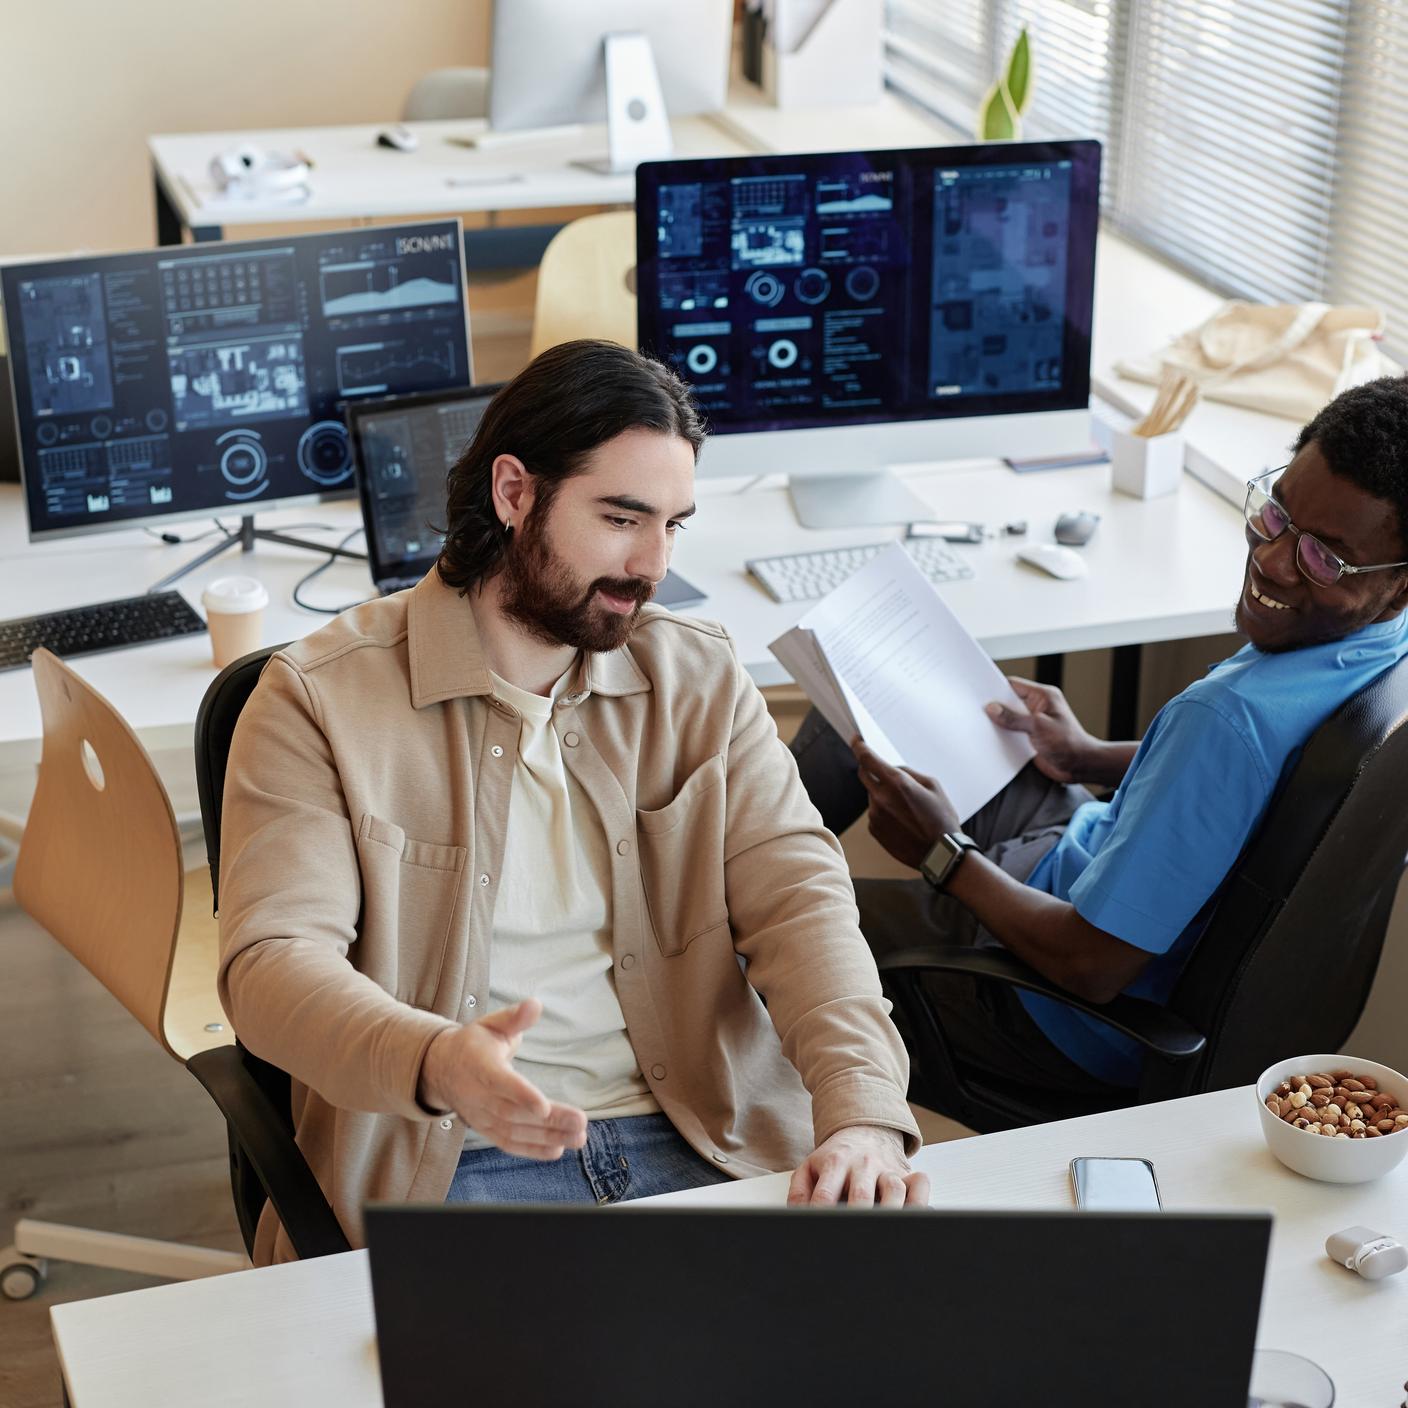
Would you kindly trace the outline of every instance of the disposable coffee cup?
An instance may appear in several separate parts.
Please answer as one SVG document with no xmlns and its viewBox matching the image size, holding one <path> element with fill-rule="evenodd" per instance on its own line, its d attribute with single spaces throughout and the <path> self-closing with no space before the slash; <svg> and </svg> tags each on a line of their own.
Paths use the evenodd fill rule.
<svg viewBox="0 0 1408 1408">
<path fill-rule="evenodd" d="M 254 577 L 231 576 L 213 580 L 201 595 L 211 639 L 214 666 L 220 669 L 259 648 L 262 638 L 263 614 L 269 600 L 266 587 Z"/>
</svg>

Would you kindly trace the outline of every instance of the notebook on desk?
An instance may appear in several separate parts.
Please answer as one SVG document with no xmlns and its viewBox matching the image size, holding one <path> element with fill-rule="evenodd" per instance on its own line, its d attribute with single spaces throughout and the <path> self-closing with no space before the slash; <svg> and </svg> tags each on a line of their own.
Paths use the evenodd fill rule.
<svg viewBox="0 0 1408 1408">
<path fill-rule="evenodd" d="M 1269 1213 L 945 1212 L 846 1210 L 371 1205 L 365 1217 L 385 1408 L 467 1402 L 640 1405 L 801 1404 L 930 1404 L 961 1408 L 1030 1403 L 1052 1408 L 1130 1405 L 1148 1408 L 1245 1408 L 1271 1225 Z M 1175 1328 L 1195 1320 L 1211 1328 L 1195 1345 Z"/>
<path fill-rule="evenodd" d="M 432 567 L 440 551 L 445 514 L 446 474 L 473 436 L 499 384 L 472 387 L 468 390 L 349 403 L 346 409 L 372 578 L 379 593 L 385 595 L 414 585 Z M 671 571 L 657 588 L 653 601 L 669 607 L 691 607 L 705 600 L 704 594 Z"/>
</svg>

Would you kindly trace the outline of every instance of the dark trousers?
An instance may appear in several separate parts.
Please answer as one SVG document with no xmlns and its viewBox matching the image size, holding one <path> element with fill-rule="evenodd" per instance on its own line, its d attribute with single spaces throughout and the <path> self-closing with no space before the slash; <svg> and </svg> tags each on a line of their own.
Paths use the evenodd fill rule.
<svg viewBox="0 0 1408 1408">
<path fill-rule="evenodd" d="M 1038 1104 L 1043 1092 L 1066 1097 L 1090 1096 L 1093 1106 L 1109 1097 L 1112 1088 L 1074 1063 L 1045 1036 L 1008 985 L 948 973 L 926 975 L 922 982 L 958 1065 L 990 1075 L 997 1082 L 1027 1087 Z M 1055 783 L 1030 765 L 963 825 L 988 858 L 1016 879 L 1025 881 L 1060 838 L 1076 809 L 1092 797 L 1086 788 Z M 857 879 L 854 883 L 862 930 L 877 960 L 904 949 L 942 944 L 1001 945 L 962 905 L 922 881 Z M 828 829 L 839 836 L 869 808 L 852 750 L 814 709 L 807 716 L 791 745 L 804 786 Z M 944 1092 L 934 1089 L 915 1060 L 911 1088 L 913 1098 L 943 1112 Z M 892 1014 L 914 1059 L 916 1049 L 901 1009 Z"/>
</svg>

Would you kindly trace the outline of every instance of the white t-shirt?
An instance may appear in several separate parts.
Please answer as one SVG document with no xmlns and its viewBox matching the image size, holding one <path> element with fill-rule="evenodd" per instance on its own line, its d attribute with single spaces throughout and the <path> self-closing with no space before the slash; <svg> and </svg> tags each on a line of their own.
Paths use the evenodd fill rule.
<svg viewBox="0 0 1408 1408">
<path fill-rule="evenodd" d="M 492 675 L 494 695 L 517 710 L 523 719 L 515 768 L 504 856 L 494 912 L 488 1010 L 494 1011 L 534 996 L 543 1002 L 543 1016 L 523 1036 L 514 1067 L 549 1098 L 582 1108 L 591 1119 L 653 1114 L 660 1109 L 641 1073 L 615 989 L 612 949 L 611 867 L 606 838 L 596 809 L 565 767 L 559 740 L 551 722 L 554 699 L 577 669 L 576 664 L 555 684 L 551 698 L 530 693 Z M 485 1147 L 489 1142 L 470 1130 L 464 1147 Z"/>
</svg>

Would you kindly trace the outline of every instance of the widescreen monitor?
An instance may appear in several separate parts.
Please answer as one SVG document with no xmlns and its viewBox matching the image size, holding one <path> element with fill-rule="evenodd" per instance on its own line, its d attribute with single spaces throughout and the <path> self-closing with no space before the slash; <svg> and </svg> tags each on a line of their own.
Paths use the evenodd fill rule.
<svg viewBox="0 0 1408 1408">
<path fill-rule="evenodd" d="M 36 540 L 193 516 L 238 515 L 357 492 L 342 405 L 352 399 L 469 385 L 471 373 L 459 221 L 443 221 L 233 243 L 210 243 L 9 266 L 1 272 L 29 535 Z"/>
<path fill-rule="evenodd" d="M 900 521 L 929 512 L 883 472 L 889 465 L 978 455 L 1035 456 L 1088 447 L 1089 368 L 1100 154 L 1094 140 L 646 163 L 637 169 L 638 336 L 641 348 L 668 361 L 693 388 L 712 431 L 699 470 L 713 474 L 791 471 L 794 504 L 809 527 Z"/>
</svg>

